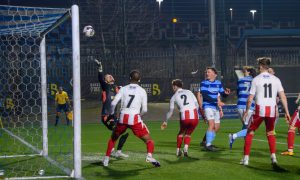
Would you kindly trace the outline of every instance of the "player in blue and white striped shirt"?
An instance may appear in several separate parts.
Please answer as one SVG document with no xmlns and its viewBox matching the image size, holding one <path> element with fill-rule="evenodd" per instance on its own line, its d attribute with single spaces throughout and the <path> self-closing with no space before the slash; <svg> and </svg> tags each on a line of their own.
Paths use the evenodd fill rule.
<svg viewBox="0 0 300 180">
<path fill-rule="evenodd" d="M 245 120 L 243 120 L 243 115 L 246 109 L 247 100 L 248 98 L 252 80 L 256 76 L 256 72 L 254 68 L 247 66 L 246 65 L 243 69 L 244 77 L 238 80 L 237 87 L 237 94 L 238 98 L 237 107 L 240 118 L 243 124 L 242 130 L 238 132 L 233 134 L 229 134 L 229 141 L 230 149 L 232 149 L 232 146 L 235 139 L 239 137 L 245 137 L 247 133 L 247 129 L 249 122 L 252 117 L 253 112 L 255 108 L 255 105 L 254 100 L 252 103 L 249 111 L 247 116 Z"/>
<path fill-rule="evenodd" d="M 222 85 L 220 81 L 216 80 L 217 76 L 217 72 L 215 68 L 209 67 L 207 68 L 206 69 L 206 80 L 205 80 L 201 82 L 199 91 L 197 95 L 197 99 L 200 107 L 200 112 L 201 110 L 202 112 L 201 108 L 203 108 L 205 113 L 205 116 L 208 121 L 208 125 L 209 125 L 208 129 L 206 133 L 206 150 L 213 151 L 214 151 L 214 146 L 212 146 L 212 143 L 215 138 L 216 132 L 219 130 L 220 126 L 220 116 L 223 116 L 223 113 L 221 109 L 218 105 L 219 99 L 219 95 L 221 95 L 225 97 L 229 95 L 230 93 L 230 89 L 228 89 L 224 90 Z"/>
</svg>

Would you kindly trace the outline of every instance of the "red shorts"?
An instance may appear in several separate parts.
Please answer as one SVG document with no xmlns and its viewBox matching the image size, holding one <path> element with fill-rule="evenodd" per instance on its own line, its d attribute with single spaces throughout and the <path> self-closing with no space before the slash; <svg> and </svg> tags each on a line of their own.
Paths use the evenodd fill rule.
<svg viewBox="0 0 300 180">
<path fill-rule="evenodd" d="M 199 120 L 197 119 L 191 119 L 187 120 L 180 120 L 180 129 L 179 134 L 181 134 L 185 133 L 187 135 L 191 135 L 196 127 L 197 127 Z"/>
<path fill-rule="evenodd" d="M 146 125 L 142 122 L 139 123 L 134 125 L 131 125 L 123 124 L 119 123 L 117 124 L 115 129 L 114 130 L 114 134 L 118 137 L 124 133 L 127 129 L 128 128 L 130 128 L 134 134 L 135 135 L 140 138 L 144 136 L 149 134 L 149 131 Z"/>
<path fill-rule="evenodd" d="M 290 124 L 290 126 L 296 127 L 300 127 L 300 120 L 299 116 L 298 112 L 299 114 L 298 108 L 293 115 L 289 124 Z"/>
<path fill-rule="evenodd" d="M 255 131 L 259 127 L 263 120 L 264 122 L 265 120 L 266 131 L 269 132 L 267 131 L 272 131 L 274 130 L 274 126 L 276 118 L 277 117 L 261 117 L 255 114 L 254 116 L 253 114 L 253 120 L 250 125 L 248 129 L 251 130 Z"/>
</svg>

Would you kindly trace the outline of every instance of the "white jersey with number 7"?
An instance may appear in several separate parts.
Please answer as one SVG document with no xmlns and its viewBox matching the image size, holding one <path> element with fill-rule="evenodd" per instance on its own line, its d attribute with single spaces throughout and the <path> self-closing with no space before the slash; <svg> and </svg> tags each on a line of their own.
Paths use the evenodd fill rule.
<svg viewBox="0 0 300 180">
<path fill-rule="evenodd" d="M 120 100 L 121 100 L 121 111 L 119 123 L 125 124 L 132 125 L 136 124 L 142 121 L 140 115 L 141 114 L 143 114 L 147 112 L 147 95 L 145 90 L 137 84 L 130 84 L 121 88 L 120 90 L 112 102 L 111 107 L 111 113 L 113 112 L 115 107 Z"/>
<path fill-rule="evenodd" d="M 255 114 L 259 115 L 261 117 L 275 117 L 276 113 L 276 108 L 277 104 L 276 101 L 276 97 L 279 92 L 284 91 L 280 79 L 275 76 L 268 73 L 267 72 L 263 72 L 257 76 L 253 79 L 250 91 L 250 94 L 255 96 L 256 107 L 255 109 L 256 113 Z"/>
</svg>

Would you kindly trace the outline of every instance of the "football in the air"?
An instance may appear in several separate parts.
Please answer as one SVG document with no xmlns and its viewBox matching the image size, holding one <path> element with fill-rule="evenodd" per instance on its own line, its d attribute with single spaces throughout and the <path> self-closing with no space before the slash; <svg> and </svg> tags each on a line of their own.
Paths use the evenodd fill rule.
<svg viewBox="0 0 300 180">
<path fill-rule="evenodd" d="M 86 37 L 93 37 L 95 33 L 95 32 L 94 28 L 90 25 L 88 25 L 84 27 L 83 32 Z"/>
</svg>

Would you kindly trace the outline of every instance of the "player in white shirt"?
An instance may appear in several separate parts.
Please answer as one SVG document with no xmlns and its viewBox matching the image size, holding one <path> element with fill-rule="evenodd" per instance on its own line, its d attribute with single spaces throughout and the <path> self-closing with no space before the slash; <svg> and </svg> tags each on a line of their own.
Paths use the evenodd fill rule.
<svg viewBox="0 0 300 180">
<path fill-rule="evenodd" d="M 135 136 L 139 137 L 140 139 L 144 141 L 147 147 L 147 152 L 146 161 L 152 163 L 155 167 L 159 167 L 160 163 L 151 156 L 154 150 L 154 142 L 150 136 L 149 131 L 147 127 L 143 122 L 141 118 L 147 111 L 147 95 L 145 90 L 137 84 L 140 80 L 140 74 L 138 70 L 133 70 L 130 74 L 130 84 L 122 87 L 118 93 L 115 97 L 111 104 L 111 110 L 110 114 L 113 116 L 115 108 L 119 101 L 121 101 L 120 118 L 108 142 L 108 146 L 107 148 L 106 155 L 103 160 L 103 165 L 108 166 L 110 156 L 111 152 L 114 147 L 115 143 L 121 134 L 125 133 L 127 128 L 131 129 Z"/>
<path fill-rule="evenodd" d="M 244 114 L 244 120 L 247 116 L 252 102 L 255 96 L 256 107 L 255 105 L 255 113 L 253 116 L 253 120 L 248 128 L 247 134 L 245 138 L 244 151 L 244 157 L 240 163 L 244 165 L 249 165 L 249 157 L 252 141 L 254 135 L 254 131 L 258 128 L 263 121 L 265 121 L 266 129 L 266 134 L 268 139 L 270 152 L 271 154 L 271 159 L 273 167 L 277 169 L 276 149 L 276 139 L 274 133 L 274 125 L 276 117 L 276 97 L 278 93 L 280 97 L 285 111 L 287 119 L 290 119 L 290 116 L 288 108 L 287 101 L 281 82 L 277 77 L 267 72 L 271 62 L 271 58 L 263 57 L 257 59 L 259 67 L 260 74 L 253 79 L 250 91 L 250 94 L 247 101 L 247 105 L 246 110 Z"/>
<path fill-rule="evenodd" d="M 197 100 L 195 96 L 190 90 L 182 89 L 183 84 L 181 80 L 180 79 L 176 79 L 172 81 L 172 86 L 174 93 L 170 101 L 170 107 L 169 111 L 166 116 L 166 119 L 161 126 L 161 129 L 165 129 L 167 127 L 167 123 L 168 121 L 171 117 L 173 113 L 175 104 L 177 104 L 177 106 L 180 112 L 180 130 L 177 136 L 177 149 L 176 154 L 178 157 L 182 155 L 181 147 L 182 143 L 183 140 L 184 142 L 184 156 L 188 158 L 188 149 L 191 139 L 191 135 L 198 124 L 198 114 L 197 110 L 199 107 Z"/>
</svg>

